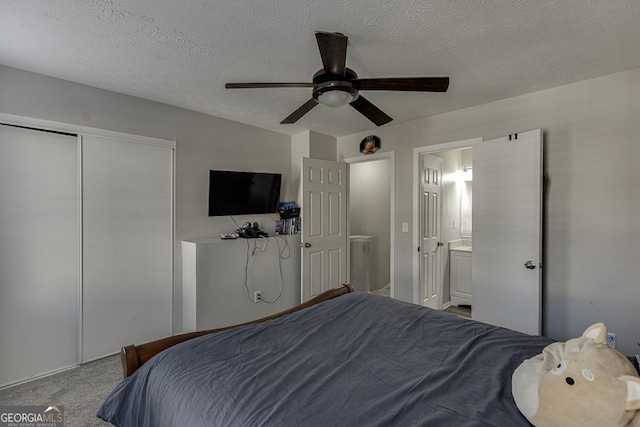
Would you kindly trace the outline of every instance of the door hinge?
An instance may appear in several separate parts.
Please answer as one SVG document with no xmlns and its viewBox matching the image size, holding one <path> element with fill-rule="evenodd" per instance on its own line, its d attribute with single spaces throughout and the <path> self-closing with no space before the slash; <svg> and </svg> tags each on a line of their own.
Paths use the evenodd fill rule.
<svg viewBox="0 0 640 427">
<path fill-rule="evenodd" d="M 417 251 L 420 252 L 420 247 L 419 248 L 418 246 Z"/>
</svg>

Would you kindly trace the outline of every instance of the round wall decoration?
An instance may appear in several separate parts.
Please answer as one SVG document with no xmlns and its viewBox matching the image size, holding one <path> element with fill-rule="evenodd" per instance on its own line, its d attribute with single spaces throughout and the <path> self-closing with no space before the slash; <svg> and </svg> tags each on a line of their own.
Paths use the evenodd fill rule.
<svg viewBox="0 0 640 427">
<path fill-rule="evenodd" d="M 379 137 L 374 135 L 369 135 L 362 140 L 359 147 L 361 153 L 366 155 L 375 153 L 377 151 L 381 148 L 381 141 Z"/>
</svg>

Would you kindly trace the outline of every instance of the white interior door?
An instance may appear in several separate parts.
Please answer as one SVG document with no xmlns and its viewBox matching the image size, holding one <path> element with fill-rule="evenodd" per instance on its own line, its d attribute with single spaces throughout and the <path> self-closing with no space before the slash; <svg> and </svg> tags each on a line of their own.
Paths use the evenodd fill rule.
<svg viewBox="0 0 640 427">
<path fill-rule="evenodd" d="M 442 258 L 443 244 L 440 240 L 441 234 L 441 189 L 442 159 L 429 154 L 422 154 L 420 164 L 420 191 L 420 249 L 420 297 L 422 305 L 435 309 L 441 309 L 442 303 Z"/>
<path fill-rule="evenodd" d="M 78 358 L 79 265 L 80 261 L 77 137 L 0 125 L 0 386 L 23 380 L 77 364 Z"/>
<path fill-rule="evenodd" d="M 311 158 L 303 158 L 301 186 L 302 184 L 302 264 L 301 271 L 302 279 L 301 300 L 305 301 L 331 288 L 347 282 L 347 206 L 346 202 L 347 182 L 347 164 Z"/>
<path fill-rule="evenodd" d="M 473 189 L 474 193 L 473 220 L 474 224 L 472 262 L 473 319 L 530 334 L 539 334 L 541 327 L 541 274 L 540 265 L 542 258 L 541 240 L 542 232 L 542 134 L 539 129 L 475 144 L 473 154 Z"/>
</svg>

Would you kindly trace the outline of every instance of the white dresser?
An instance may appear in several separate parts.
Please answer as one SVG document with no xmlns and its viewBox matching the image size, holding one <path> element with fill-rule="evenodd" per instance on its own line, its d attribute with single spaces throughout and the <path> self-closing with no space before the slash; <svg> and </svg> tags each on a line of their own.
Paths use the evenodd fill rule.
<svg viewBox="0 0 640 427">
<path fill-rule="evenodd" d="M 250 239 L 222 240 L 218 237 L 202 238 L 182 241 L 183 297 L 183 331 L 186 332 L 227 326 L 254 320 L 274 314 L 292 307 L 300 303 L 300 235 L 285 235 L 277 238 L 273 236 L 263 239 Z M 264 301 L 255 304 L 252 300 L 256 291 L 261 291 Z M 287 239 L 288 249 L 283 243 Z M 283 280 L 285 288 L 282 292 Z"/>
</svg>

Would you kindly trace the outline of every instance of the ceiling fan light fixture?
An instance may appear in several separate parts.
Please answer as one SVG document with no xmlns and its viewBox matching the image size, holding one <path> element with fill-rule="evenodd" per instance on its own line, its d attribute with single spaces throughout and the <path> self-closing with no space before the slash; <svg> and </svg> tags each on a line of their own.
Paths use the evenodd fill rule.
<svg viewBox="0 0 640 427">
<path fill-rule="evenodd" d="M 353 96 L 351 93 L 340 90 L 334 90 L 326 92 L 319 95 L 317 100 L 322 104 L 329 107 L 340 107 L 348 104 L 353 101 Z"/>
<path fill-rule="evenodd" d="M 313 92 L 313 98 L 323 105 L 334 108 L 346 105 L 354 101 L 358 96 L 358 91 L 354 88 L 352 84 L 348 82 L 331 81 L 319 85 Z"/>
</svg>

